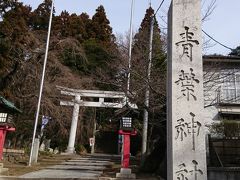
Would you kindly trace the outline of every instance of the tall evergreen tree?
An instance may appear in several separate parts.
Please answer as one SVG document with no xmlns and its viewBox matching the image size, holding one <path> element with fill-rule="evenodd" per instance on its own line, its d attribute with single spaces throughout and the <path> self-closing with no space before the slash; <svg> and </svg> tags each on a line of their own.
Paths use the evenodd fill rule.
<svg viewBox="0 0 240 180">
<path fill-rule="evenodd" d="M 32 20 L 31 18 L 33 28 L 36 29 L 46 30 L 48 27 L 49 19 L 51 11 L 51 8 L 52 0 L 44 0 L 44 2 L 40 4 L 36 10 L 35 9 L 32 15 Z"/>
<path fill-rule="evenodd" d="M 62 11 L 60 15 L 55 17 L 54 18 L 53 23 L 52 30 L 55 35 L 60 35 L 64 37 L 67 37 L 70 33 L 70 17 L 69 13 L 65 10 L 66 11 Z"/>
<path fill-rule="evenodd" d="M 83 13 L 80 15 L 80 19 L 82 24 L 81 28 L 83 29 L 80 29 L 82 39 L 85 40 L 89 39 L 90 38 L 91 24 L 91 19 L 90 19 L 88 14 L 87 13 Z"/>
<path fill-rule="evenodd" d="M 149 61 L 149 46 L 150 32 L 150 28 L 151 18 L 154 13 L 154 11 L 151 7 L 146 10 L 146 12 L 145 16 L 141 23 L 140 27 L 138 31 L 134 37 L 133 43 L 132 66 L 132 80 L 134 85 L 133 86 L 133 92 L 147 82 L 147 72 Z M 166 69 L 164 61 L 165 59 L 165 53 L 163 50 L 163 43 L 161 39 L 160 30 L 158 24 L 158 23 L 155 17 L 153 17 L 154 19 L 153 44 L 152 51 L 152 70 L 151 77 L 152 81 L 148 83 L 155 82 L 151 85 L 156 86 L 157 86 L 157 82 L 155 78 L 156 78 L 157 74 L 164 74 Z M 144 91 L 139 92 L 141 97 L 145 97 L 143 95 L 145 90 L 141 89 Z"/>
<path fill-rule="evenodd" d="M 18 4 L 19 4 L 18 0 L 1 0 L 0 3 L 0 16 L 3 17 L 4 15 L 5 14 L 13 8 Z"/>
<path fill-rule="evenodd" d="M 96 13 L 95 14 L 92 18 L 91 29 L 91 37 L 97 39 L 97 40 L 107 44 L 112 43 L 114 39 L 114 35 L 112 33 L 112 28 L 110 27 L 110 23 L 106 16 L 105 10 L 103 6 L 101 5 L 96 9 Z"/>
<path fill-rule="evenodd" d="M 29 6 L 25 6 L 21 3 L 13 1 L 9 1 L 13 3 L 11 4 L 6 3 L 5 6 L 11 5 L 4 12 L 2 17 L 2 21 L 0 23 L 0 81 L 1 85 L 0 89 L 4 88 L 11 76 L 16 73 L 18 67 L 21 61 L 24 61 L 26 51 L 33 46 L 33 40 L 30 35 L 28 29 L 28 25 L 27 25 L 31 11 L 31 9 Z M 2 7 L 5 4 L 2 2 Z"/>
<path fill-rule="evenodd" d="M 70 17 L 70 27 L 69 31 L 72 32 L 69 34 L 73 37 L 74 37 L 80 41 L 78 42 L 82 42 L 81 43 L 88 39 L 89 35 L 88 36 L 88 31 L 89 25 L 91 21 L 86 13 L 82 13 L 81 15 L 77 16 L 76 14 L 72 14 Z"/>
<path fill-rule="evenodd" d="M 147 9 L 146 12 L 145 16 L 141 23 L 140 27 L 138 31 L 134 37 L 133 54 L 136 60 L 140 62 L 141 61 L 145 61 L 148 65 L 149 45 L 150 31 L 151 17 L 153 16 L 154 12 L 154 11 L 151 7 Z M 154 15 L 153 19 L 154 17 L 153 44 L 153 62 L 154 64 L 158 64 L 162 62 L 164 60 L 165 54 L 163 51 L 162 46 L 162 42 L 160 33 L 160 29 L 156 18 Z"/>
<path fill-rule="evenodd" d="M 75 13 L 70 15 L 67 11 L 62 11 L 62 13 L 58 16 L 54 17 L 53 26 L 52 25 L 53 32 L 55 35 L 63 37 L 73 37 L 80 41 L 81 43 L 89 39 L 89 30 L 91 27 L 91 19 L 90 19 L 88 14 L 84 13 L 83 13 L 80 15 L 75 14 Z"/>
</svg>

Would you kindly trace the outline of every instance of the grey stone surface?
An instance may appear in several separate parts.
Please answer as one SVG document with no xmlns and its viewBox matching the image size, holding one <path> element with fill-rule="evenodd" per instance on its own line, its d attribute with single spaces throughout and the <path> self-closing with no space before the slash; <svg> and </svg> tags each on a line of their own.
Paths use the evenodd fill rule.
<svg viewBox="0 0 240 180">
<path fill-rule="evenodd" d="M 81 170 L 88 170 L 97 171 L 101 171 L 105 169 L 105 166 L 92 166 L 88 165 L 90 166 L 76 165 L 68 165 L 60 164 L 62 165 L 57 165 L 49 167 L 47 168 L 50 169 L 55 169 L 70 170 L 68 169 L 72 170 L 70 169 Z"/>
<path fill-rule="evenodd" d="M 130 179 L 136 179 L 136 175 L 134 174 L 127 174 L 117 173 L 116 176 L 117 179 L 125 179 L 123 180 Z"/>
<path fill-rule="evenodd" d="M 3 163 L 0 163 L 0 174 L 8 171 L 8 168 L 4 168 L 4 167 Z"/>
<path fill-rule="evenodd" d="M 105 166 L 113 164 L 109 162 L 65 162 L 62 164 L 67 165 L 71 165 L 86 166 Z"/>
<path fill-rule="evenodd" d="M 95 157 L 97 158 L 93 157 L 93 158 L 86 157 L 88 158 L 82 157 L 84 158 L 76 159 L 74 160 L 79 161 L 99 161 L 99 158 Z M 111 159 L 109 158 L 102 158 L 101 162 L 106 161 L 111 161 Z"/>
<path fill-rule="evenodd" d="M 132 172 L 133 171 L 129 168 L 121 168 L 120 171 L 120 173 L 125 174 L 131 174 Z"/>
<path fill-rule="evenodd" d="M 168 121 L 167 119 L 168 127 L 168 180 L 184 179 L 193 180 L 207 180 L 206 159 L 205 138 L 205 134 L 203 114 L 203 81 L 202 58 L 202 45 L 201 22 L 201 0 L 173 0 L 169 11 L 168 44 Z"/>
<path fill-rule="evenodd" d="M 102 175 L 103 171 L 110 162 L 106 161 L 105 160 L 101 161 L 101 157 L 98 158 L 97 163 L 94 159 L 92 162 L 91 157 L 89 157 L 87 162 L 86 163 L 86 158 L 79 158 L 71 160 L 69 160 L 58 165 L 51 166 L 39 171 L 29 173 L 22 176 L 20 176 L 20 178 L 25 179 L 29 179 L 33 178 L 38 179 L 49 179 L 53 178 L 60 179 L 97 179 Z"/>
<path fill-rule="evenodd" d="M 117 179 L 136 179 L 136 175 L 132 173 L 131 169 L 129 168 L 121 168 L 120 171 L 120 173 L 117 173 L 116 176 Z"/>
<path fill-rule="evenodd" d="M 82 158 L 84 159 L 76 159 L 66 161 L 68 162 L 86 162 L 99 163 L 109 163 L 110 160 L 106 161 L 108 160 L 101 160 L 103 161 L 96 160 L 88 159 Z"/>
<path fill-rule="evenodd" d="M 34 164 L 35 163 L 36 165 L 38 158 L 38 154 L 39 150 L 40 142 L 39 138 L 35 138 L 33 147 L 32 162 L 30 163 Z"/>
<path fill-rule="evenodd" d="M 25 179 L 32 178 L 40 178 L 38 179 L 45 178 L 54 178 L 58 179 L 65 178 L 70 178 L 87 179 L 98 179 L 98 178 L 101 174 L 101 172 L 97 173 L 97 172 L 86 171 L 72 170 L 59 170 L 46 169 L 42 170 L 26 174 L 22 176 L 19 177 L 22 178 L 27 178 Z"/>
</svg>

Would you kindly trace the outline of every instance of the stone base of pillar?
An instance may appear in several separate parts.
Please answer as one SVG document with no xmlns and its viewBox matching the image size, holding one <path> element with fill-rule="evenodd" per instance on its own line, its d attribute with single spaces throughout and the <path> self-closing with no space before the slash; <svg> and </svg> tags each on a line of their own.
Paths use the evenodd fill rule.
<svg viewBox="0 0 240 180">
<path fill-rule="evenodd" d="M 40 139 L 39 138 L 35 138 L 33 146 L 33 151 L 32 155 L 31 164 L 37 164 L 39 151 L 40 141 Z"/>
<path fill-rule="evenodd" d="M 75 148 L 70 147 L 69 146 L 65 152 L 65 154 L 75 154 L 76 152 L 75 153 Z"/>
<path fill-rule="evenodd" d="M 136 175 L 132 173 L 131 169 L 129 168 L 121 168 L 120 171 L 120 173 L 117 173 L 116 176 L 117 179 L 136 179 Z"/>
<path fill-rule="evenodd" d="M 8 171 L 8 168 L 4 168 L 3 165 L 3 163 L 0 163 L 0 174 Z"/>
</svg>

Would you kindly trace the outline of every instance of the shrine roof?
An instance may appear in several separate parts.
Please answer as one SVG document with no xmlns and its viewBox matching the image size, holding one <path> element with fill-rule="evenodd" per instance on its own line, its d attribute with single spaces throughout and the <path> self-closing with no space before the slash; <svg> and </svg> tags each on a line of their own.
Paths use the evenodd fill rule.
<svg viewBox="0 0 240 180">
<path fill-rule="evenodd" d="M 0 95 L 0 106 L 1 106 L 15 113 L 21 113 L 22 111 L 16 107 L 13 103 L 7 100 L 3 97 Z"/>
<path fill-rule="evenodd" d="M 203 62 L 231 62 L 240 63 L 240 56 L 231 56 L 215 55 L 204 55 L 203 58 Z"/>
</svg>

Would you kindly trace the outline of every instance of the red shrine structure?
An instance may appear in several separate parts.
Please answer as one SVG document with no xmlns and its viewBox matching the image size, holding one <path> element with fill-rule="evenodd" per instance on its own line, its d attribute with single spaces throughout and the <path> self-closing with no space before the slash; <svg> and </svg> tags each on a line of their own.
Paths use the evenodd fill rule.
<svg viewBox="0 0 240 180">
<path fill-rule="evenodd" d="M 3 150 L 6 136 L 7 132 L 15 131 L 14 123 L 13 122 L 13 118 L 14 114 L 19 113 L 21 113 L 21 111 L 17 108 L 14 106 L 15 105 L 1 96 L 0 97 L 0 162 L 3 158 Z"/>
</svg>

